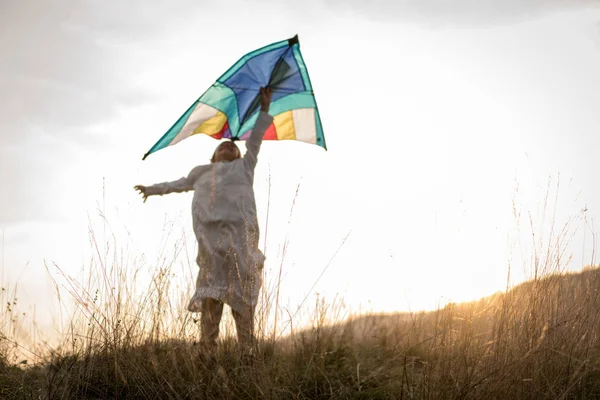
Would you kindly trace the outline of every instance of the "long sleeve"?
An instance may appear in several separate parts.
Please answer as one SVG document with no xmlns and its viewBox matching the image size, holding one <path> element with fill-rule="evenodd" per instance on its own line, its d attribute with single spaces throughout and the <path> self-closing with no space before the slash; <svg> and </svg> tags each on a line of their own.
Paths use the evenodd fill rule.
<svg viewBox="0 0 600 400">
<path fill-rule="evenodd" d="M 199 176 L 201 174 L 207 170 L 208 166 L 205 165 L 196 167 L 191 171 L 187 177 L 183 177 L 175 181 L 159 183 L 145 188 L 148 196 L 157 195 L 163 195 L 171 193 L 179 193 L 188 191 L 193 190 L 195 181 Z"/>
<path fill-rule="evenodd" d="M 268 113 L 261 111 L 246 143 L 247 151 L 244 157 L 244 163 L 247 169 L 254 169 L 257 162 L 257 158 L 265 133 L 273 121 L 273 117 L 268 114 Z"/>
<path fill-rule="evenodd" d="M 182 177 L 181 179 L 174 181 L 155 184 L 146 188 L 146 192 L 149 196 L 156 195 L 163 195 L 171 193 L 178 193 L 188 191 L 193 189 L 193 185 L 190 183 L 186 177 Z"/>
</svg>

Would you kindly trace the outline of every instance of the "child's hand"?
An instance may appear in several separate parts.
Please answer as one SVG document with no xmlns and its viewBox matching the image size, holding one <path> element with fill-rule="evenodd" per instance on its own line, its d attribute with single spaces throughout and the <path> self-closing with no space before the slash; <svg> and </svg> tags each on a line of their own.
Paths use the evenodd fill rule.
<svg viewBox="0 0 600 400">
<path fill-rule="evenodd" d="M 146 187 L 142 185 L 137 185 L 133 188 L 138 191 L 139 191 L 143 198 L 144 203 L 145 203 L 148 197 L 148 195 L 146 191 Z"/>
<path fill-rule="evenodd" d="M 260 89 L 260 93 L 261 111 L 269 113 L 270 104 L 272 99 L 272 89 L 270 88 L 264 88 L 264 87 Z"/>
</svg>

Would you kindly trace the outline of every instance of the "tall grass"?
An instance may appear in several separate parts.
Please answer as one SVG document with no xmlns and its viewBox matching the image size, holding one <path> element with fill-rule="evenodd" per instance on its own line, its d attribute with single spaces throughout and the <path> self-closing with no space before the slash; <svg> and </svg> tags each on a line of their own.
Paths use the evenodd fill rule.
<svg viewBox="0 0 600 400">
<path fill-rule="evenodd" d="M 196 344 L 199 334 L 198 320 L 184 309 L 191 288 L 173 286 L 180 252 L 185 248 L 185 236 L 151 262 L 116 250 L 116 239 L 107 253 L 90 230 L 90 237 L 95 252 L 85 277 L 76 280 L 65 273 L 56 284 L 57 296 L 64 307 L 62 340 L 32 366 L 17 366 L 18 358 L 11 357 L 17 345 L 18 314 L 7 290 L 2 292 L 3 310 L 0 341 L 0 395 L 4 398 L 132 398 L 213 399 L 264 398 L 307 399 L 330 398 L 381 399 L 591 399 L 600 398 L 600 269 L 591 267 L 578 273 L 565 272 L 570 259 L 565 252 L 572 238 L 572 221 L 542 237 L 537 237 L 533 215 L 525 218 L 531 231 L 530 255 L 525 264 L 531 280 L 512 288 L 508 275 L 506 290 L 474 302 L 447 305 L 432 312 L 346 315 L 340 301 L 330 302 L 320 297 L 297 312 L 308 314 L 311 325 L 299 330 L 294 324 L 293 312 L 287 314 L 278 309 L 278 281 L 267 282 L 257 317 L 259 341 L 254 359 L 249 360 L 239 355 L 229 319 L 222 322 L 225 330 L 215 365 L 205 363 Z M 276 335 L 274 325 L 289 327 L 285 336 Z M 152 267 L 151 279 L 143 282 L 141 271 Z M 65 307 L 73 299 L 75 308 Z M 515 207 L 515 217 L 522 219 Z"/>
<path fill-rule="evenodd" d="M 42 393 L 49 398 L 411 398 L 419 399 L 500 398 L 596 398 L 600 393 L 600 297 L 600 270 L 591 269 L 579 274 L 548 275 L 477 302 L 448 305 L 436 311 L 390 315 L 363 315 L 332 323 L 339 308 L 320 299 L 314 306 L 312 327 L 274 341 L 263 335 L 253 364 L 248 365 L 237 354 L 234 340 L 229 335 L 223 340 L 218 354 L 219 370 L 211 370 L 204 365 L 196 346 L 197 328 L 193 321 L 166 305 L 164 271 L 157 274 L 146 294 L 137 303 L 119 296 L 95 294 L 91 303 L 81 303 L 81 315 L 64 341 L 40 367 L 17 374 L 12 369 L 10 382 L 14 384 L 28 380 L 29 385 L 11 393 L 14 398 L 25 398 L 27 394 Z M 162 324 L 173 317 L 170 329 Z"/>
</svg>

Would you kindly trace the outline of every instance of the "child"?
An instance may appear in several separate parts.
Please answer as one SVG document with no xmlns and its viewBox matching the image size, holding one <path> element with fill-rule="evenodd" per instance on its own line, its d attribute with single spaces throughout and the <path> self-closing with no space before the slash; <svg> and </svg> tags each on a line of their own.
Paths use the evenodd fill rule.
<svg viewBox="0 0 600 400">
<path fill-rule="evenodd" d="M 188 306 L 188 311 L 201 313 L 201 344 L 204 351 L 212 355 L 216 353 L 220 322 L 225 302 L 231 307 L 236 326 L 239 344 L 245 349 L 250 349 L 254 341 L 254 313 L 260 290 L 265 257 L 258 247 L 259 231 L 253 187 L 254 172 L 263 136 L 274 119 L 268 114 L 272 97 L 271 88 L 261 88 L 260 93 L 261 110 L 247 143 L 247 152 L 243 157 L 234 142 L 225 142 L 219 145 L 215 151 L 210 164 L 195 167 L 188 176 L 175 181 L 156 184 L 148 187 L 140 185 L 134 187 L 143 195 L 145 202 L 148 196 L 195 190 L 192 206 L 193 226 L 199 248 L 197 262 L 199 269 L 195 292 Z"/>
</svg>

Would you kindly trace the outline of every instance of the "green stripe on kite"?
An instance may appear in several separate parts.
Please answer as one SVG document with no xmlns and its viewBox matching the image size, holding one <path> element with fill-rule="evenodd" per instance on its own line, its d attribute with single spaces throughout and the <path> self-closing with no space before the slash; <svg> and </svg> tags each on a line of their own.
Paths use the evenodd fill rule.
<svg viewBox="0 0 600 400">
<path fill-rule="evenodd" d="M 235 92 L 230 88 L 218 82 L 217 82 L 206 92 L 202 96 L 198 101 L 201 103 L 208 105 L 222 112 L 227 116 L 231 131 L 239 131 L 239 119 L 237 111 L 238 108 L 236 96 Z"/>
</svg>

